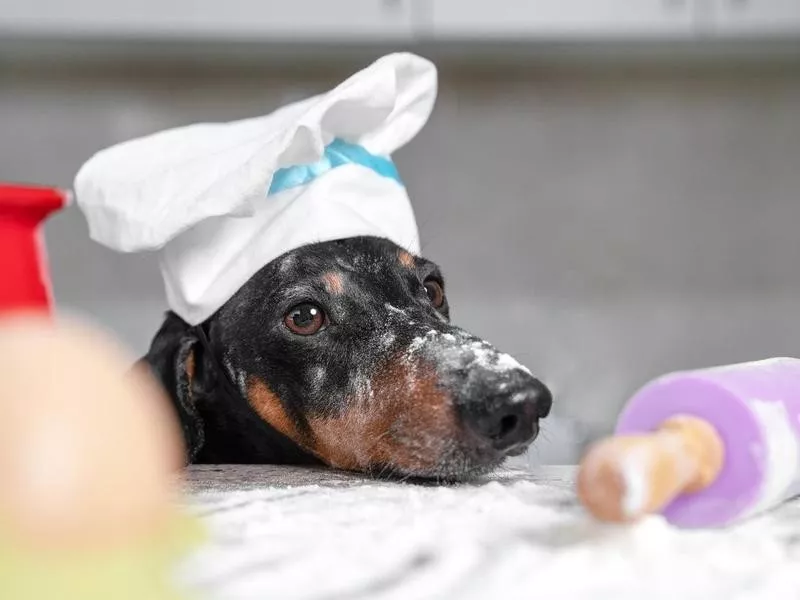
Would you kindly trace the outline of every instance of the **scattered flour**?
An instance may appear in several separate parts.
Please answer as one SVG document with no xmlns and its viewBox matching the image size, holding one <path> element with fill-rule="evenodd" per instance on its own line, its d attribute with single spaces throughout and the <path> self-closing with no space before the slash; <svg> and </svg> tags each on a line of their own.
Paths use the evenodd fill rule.
<svg viewBox="0 0 800 600">
<path fill-rule="evenodd" d="M 370 377 L 360 371 L 352 378 L 351 385 L 355 397 L 358 398 L 360 403 L 364 406 L 370 406 L 374 400 L 374 390 L 373 390 Z M 367 409 L 362 411 L 356 411 L 356 413 L 361 415 L 364 419 L 368 419 L 369 412 Z"/>
<path fill-rule="evenodd" d="M 279 264 L 279 273 L 285 274 L 292 270 L 296 265 L 298 261 L 296 254 L 289 254 L 282 259 Z"/>
<path fill-rule="evenodd" d="M 324 365 L 317 365 L 312 368 L 311 373 L 311 384 L 313 388 L 316 393 L 320 393 L 322 391 L 327 379 L 327 371 Z"/>
<path fill-rule="evenodd" d="M 247 385 L 246 374 L 244 371 L 238 370 L 234 367 L 229 357 L 223 357 L 222 364 L 231 382 L 235 382 L 235 385 L 243 396 L 247 397 Z"/>
<path fill-rule="evenodd" d="M 403 316 L 407 316 L 407 312 L 406 311 L 395 306 L 387 302 L 384 306 L 389 311 L 395 314 Z"/>
<path fill-rule="evenodd" d="M 381 338 L 381 343 L 384 349 L 390 348 L 396 339 L 396 335 L 391 331 L 386 331 Z"/>
<path fill-rule="evenodd" d="M 695 472 L 693 460 L 686 456 L 684 447 L 680 439 L 670 435 L 661 437 L 658 447 L 652 446 L 639 447 L 636 451 L 627 453 L 618 458 L 621 465 L 621 472 L 625 486 L 625 493 L 623 497 L 623 510 L 628 517 L 635 517 L 643 513 L 651 501 L 651 478 L 657 458 L 654 452 L 660 453 L 665 452 L 670 455 L 676 478 L 684 485 L 690 484 Z"/>
<path fill-rule="evenodd" d="M 406 357 L 409 358 L 413 357 L 426 343 L 426 337 L 417 337 L 410 343 L 406 350 Z"/>
<path fill-rule="evenodd" d="M 643 512 L 648 500 L 648 483 L 646 474 L 647 472 L 635 455 L 622 463 L 622 472 L 625 484 L 625 493 L 623 497 L 623 510 L 625 514 L 630 517 L 638 515 Z"/>
<path fill-rule="evenodd" d="M 374 482 L 348 482 L 332 487 L 308 486 L 207 494 L 194 497 L 193 507 L 207 518 L 212 534 L 212 543 L 184 565 L 183 580 L 202 589 L 210 600 L 278 599 L 285 600 L 372 598 L 380 600 L 476 599 L 497 598 L 507 599 L 588 600 L 607 599 L 622 600 L 778 600 L 800 597 L 800 557 L 787 541 L 789 534 L 800 536 L 800 526 L 792 532 L 789 520 L 766 517 L 726 531 L 678 532 L 656 517 L 629 528 L 600 526 L 587 521 L 576 505 L 571 490 L 506 476 L 480 486 L 430 487 Z"/>
<path fill-rule="evenodd" d="M 750 510 L 750 514 L 757 514 L 773 506 L 784 499 L 800 494 L 800 445 L 789 414 L 783 403 L 775 401 L 769 402 L 754 398 L 749 400 L 748 404 L 764 433 L 766 457 L 764 462 L 768 465 L 759 495 L 754 505 Z"/>
</svg>

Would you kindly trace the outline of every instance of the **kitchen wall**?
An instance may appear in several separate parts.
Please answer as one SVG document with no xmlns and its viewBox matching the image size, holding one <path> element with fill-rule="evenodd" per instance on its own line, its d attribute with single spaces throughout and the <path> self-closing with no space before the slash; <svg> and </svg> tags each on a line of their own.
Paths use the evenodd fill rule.
<svg viewBox="0 0 800 600">
<path fill-rule="evenodd" d="M 585 441 L 609 430 L 624 399 L 649 378 L 668 370 L 777 355 L 800 355 L 800 236 L 800 69 L 792 65 L 677 67 L 583 67 L 520 63 L 485 69 L 443 66 L 441 98 L 428 128 L 395 158 L 415 201 L 427 254 L 445 266 L 455 321 L 478 332 L 528 363 L 558 394 L 553 418 L 531 460 L 573 462 Z M 359 63 L 297 71 L 265 66 L 71 69 L 64 67 L 6 65 L 0 71 L 0 178 L 68 185 L 81 162 L 102 146 L 162 128 L 200 120 L 225 120 L 265 113 L 283 102 L 323 89 Z M 80 214 L 72 208 L 52 219 L 46 230 L 56 295 L 63 310 L 85 312 L 119 333 L 136 352 L 144 351 L 166 305 L 153 256 L 119 256 L 90 242 Z"/>
</svg>

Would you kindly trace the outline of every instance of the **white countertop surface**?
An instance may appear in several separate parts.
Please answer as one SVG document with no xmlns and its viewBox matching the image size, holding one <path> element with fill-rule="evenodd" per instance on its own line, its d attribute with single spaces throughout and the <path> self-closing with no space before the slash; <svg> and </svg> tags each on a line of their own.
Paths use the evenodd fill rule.
<svg viewBox="0 0 800 600">
<path fill-rule="evenodd" d="M 180 576 L 209 599 L 350 599 L 517 598 L 617 600 L 766 599 L 800 599 L 800 502 L 796 501 L 734 528 L 717 531 L 676 531 L 656 517 L 633 527 L 602 526 L 588 521 L 572 493 L 573 467 L 546 467 L 531 471 L 505 470 L 474 484 L 451 486 L 416 485 L 372 480 L 332 471 L 263 466 L 214 466 L 189 469 L 190 510 L 206 519 L 211 541 L 183 565 Z"/>
</svg>

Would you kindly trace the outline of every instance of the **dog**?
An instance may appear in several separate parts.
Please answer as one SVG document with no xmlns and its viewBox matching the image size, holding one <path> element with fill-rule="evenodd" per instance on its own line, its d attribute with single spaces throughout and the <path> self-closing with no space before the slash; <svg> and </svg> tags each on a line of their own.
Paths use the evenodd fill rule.
<svg viewBox="0 0 800 600">
<path fill-rule="evenodd" d="M 507 456 L 523 454 L 539 432 L 539 423 L 551 410 L 552 395 L 547 386 L 511 357 L 450 323 L 450 309 L 441 270 L 433 262 L 410 254 L 385 238 L 361 237 L 304 246 L 270 262 L 255 274 L 222 308 L 199 326 L 190 326 L 174 313 L 168 313 L 143 360 L 164 386 L 180 418 L 190 463 L 257 463 L 322 465 L 379 476 L 464 481 L 496 469 Z"/>
</svg>

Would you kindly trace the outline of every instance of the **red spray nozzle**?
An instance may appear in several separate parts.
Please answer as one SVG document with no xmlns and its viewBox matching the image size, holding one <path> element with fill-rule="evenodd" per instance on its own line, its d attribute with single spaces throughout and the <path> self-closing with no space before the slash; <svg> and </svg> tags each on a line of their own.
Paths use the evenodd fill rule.
<svg viewBox="0 0 800 600">
<path fill-rule="evenodd" d="M 54 188 L 9 184 L 0 182 L 0 313 L 12 311 L 40 311 L 49 313 L 52 307 L 49 274 L 44 247 L 41 237 L 41 227 L 45 219 L 52 213 L 64 207 L 68 201 L 68 193 Z"/>
</svg>

